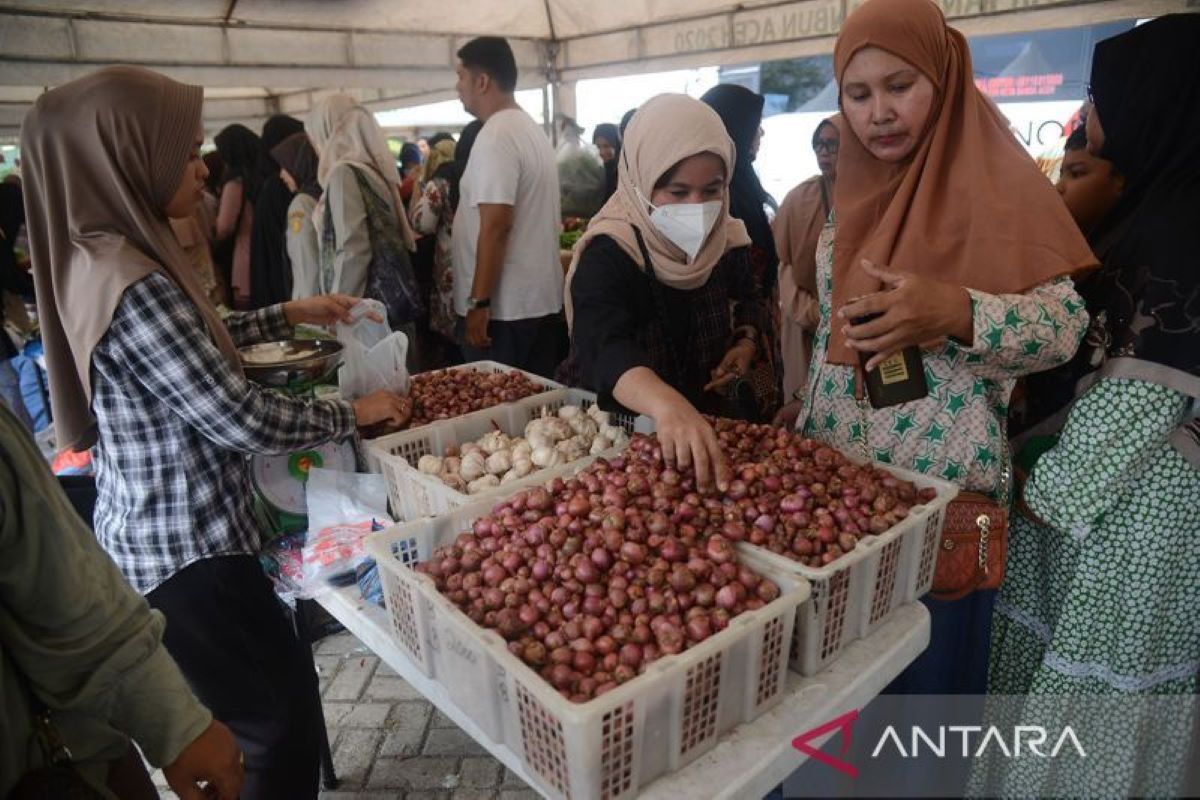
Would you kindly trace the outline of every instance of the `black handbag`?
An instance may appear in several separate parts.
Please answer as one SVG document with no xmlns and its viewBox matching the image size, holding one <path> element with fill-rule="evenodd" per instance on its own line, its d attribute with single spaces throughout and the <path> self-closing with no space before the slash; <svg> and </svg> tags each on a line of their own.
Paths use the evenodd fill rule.
<svg viewBox="0 0 1200 800">
<path fill-rule="evenodd" d="M 53 724 L 49 710 L 34 700 L 33 724 L 35 736 L 47 764 L 26 772 L 8 794 L 7 800 L 105 800 L 105 796 L 88 783 L 73 766 L 71 753 Z"/>
</svg>

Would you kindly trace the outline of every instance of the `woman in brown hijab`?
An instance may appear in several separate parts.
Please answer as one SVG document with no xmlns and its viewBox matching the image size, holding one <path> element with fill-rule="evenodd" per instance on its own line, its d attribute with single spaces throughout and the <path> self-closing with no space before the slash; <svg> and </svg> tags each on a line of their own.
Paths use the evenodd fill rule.
<svg viewBox="0 0 1200 800">
<path fill-rule="evenodd" d="M 822 121 L 813 133 L 812 144 L 820 172 L 797 186 L 786 196 L 772 225 L 779 261 L 781 366 L 783 374 L 783 395 L 792 411 L 790 415 L 781 412 L 776 418 L 776 424 L 792 424 L 800 409 L 798 404 L 790 402 L 799 398 L 806 384 L 812 349 L 812 336 L 819 321 L 816 281 L 816 250 L 819 236 L 831 214 L 840 132 L 832 117 Z"/>
<path fill-rule="evenodd" d="M 820 319 L 814 339 L 813 363 L 798 427 L 841 450 L 948 480 L 967 490 L 1005 501 L 1009 462 L 1003 426 L 1015 378 L 1066 362 L 1077 348 L 1088 318 L 1068 276 L 1096 262 L 1053 188 L 1018 143 L 998 110 L 974 85 L 969 49 L 962 34 L 947 26 L 939 7 L 929 0 L 869 0 L 848 16 L 836 43 L 834 61 L 844 125 L 834 190 L 833 221 L 820 235 L 816 259 Z M 987 668 L 987 646 L 994 591 L 972 593 L 955 602 L 927 601 L 934 619 L 931 645 L 893 688 L 914 693 L 983 693 Z M 879 409 L 862 401 L 857 372 L 860 353 L 869 354 L 867 368 L 911 345 L 920 348 L 926 396 Z M 849 321 L 874 313 L 879 317 L 859 325 Z"/>
<path fill-rule="evenodd" d="M 237 346 L 257 341 L 288 338 L 295 323 L 330 324 L 346 316 L 354 301 L 337 295 L 298 301 L 220 319 L 172 232 L 167 218 L 187 217 L 199 201 L 207 171 L 200 157 L 202 91 L 143 69 L 113 66 L 42 94 L 22 124 L 28 229 L 59 444 L 77 450 L 95 445 L 97 492 L 94 533 L 131 585 L 170 620 L 163 640 L 201 700 L 232 729 L 246 755 L 245 798 L 315 798 L 317 787 L 316 679 L 257 561 L 261 535 L 255 523 L 246 454 L 287 454 L 353 435 L 356 427 L 387 419 L 402 422 L 407 409 L 400 397 L 380 394 L 351 403 L 307 400 L 264 391 L 249 383 L 242 373 Z"/>
</svg>

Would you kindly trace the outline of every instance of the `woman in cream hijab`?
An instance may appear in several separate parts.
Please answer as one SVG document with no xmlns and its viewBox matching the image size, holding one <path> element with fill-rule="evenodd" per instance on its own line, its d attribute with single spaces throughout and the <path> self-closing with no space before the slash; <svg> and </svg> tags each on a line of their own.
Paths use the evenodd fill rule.
<svg viewBox="0 0 1200 800">
<path fill-rule="evenodd" d="M 723 483 L 728 475 L 713 430 L 700 413 L 731 414 L 730 386 L 749 387 L 743 380 L 755 360 L 767 352 L 770 312 L 749 270 L 746 227 L 729 215 L 729 186 L 736 159 L 734 147 L 717 113 L 700 101 L 681 95 L 659 95 L 643 105 L 628 125 L 618 168 L 618 188 L 579 241 L 567 280 L 566 310 L 572 327 L 571 352 L 563 371 L 568 378 L 599 393 L 601 406 L 619 406 L 654 418 L 666 459 L 683 467 L 694 464 L 699 484 Z M 751 406 L 756 397 L 735 397 Z"/>
<path fill-rule="evenodd" d="M 415 240 L 400 193 L 400 175 L 381 129 L 371 113 L 348 95 L 336 94 L 322 99 L 313 107 L 304 126 L 319 157 L 317 179 L 324 191 L 315 214 L 319 237 L 323 290 L 379 300 L 386 306 L 391 327 L 408 334 L 411 355 L 415 350 L 415 321 L 425 311 L 409 254 L 415 250 Z"/>
<path fill-rule="evenodd" d="M 259 565 L 260 533 L 255 522 L 247 454 L 288 454 L 354 435 L 357 425 L 406 420 L 406 400 L 383 392 L 351 403 L 293 398 L 254 387 L 242 373 L 237 347 L 257 341 L 289 338 L 296 323 L 328 325 L 347 317 L 354 299 L 329 295 L 220 318 L 170 229 L 168 219 L 188 216 L 200 200 L 207 170 L 200 156 L 202 90 L 137 67 L 108 67 L 48 92 L 39 97 L 22 126 L 29 237 L 59 445 L 77 450 L 94 446 L 98 497 L 94 521 L 95 535 L 130 584 L 170 620 L 163 642 L 204 704 L 232 729 L 246 755 L 245 798 L 315 798 L 317 789 L 317 680 Z"/>
</svg>

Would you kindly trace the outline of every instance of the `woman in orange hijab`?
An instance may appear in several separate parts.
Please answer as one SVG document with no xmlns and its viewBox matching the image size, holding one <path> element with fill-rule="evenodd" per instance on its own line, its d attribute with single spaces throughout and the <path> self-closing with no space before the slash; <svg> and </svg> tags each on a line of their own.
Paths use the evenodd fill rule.
<svg viewBox="0 0 1200 800">
<path fill-rule="evenodd" d="M 815 335 L 813 365 L 797 427 L 839 449 L 954 482 L 962 488 L 1003 501 L 1009 464 L 1003 426 L 1015 378 L 1066 362 L 1076 350 L 1088 318 L 1068 276 L 1095 265 L 1094 258 L 1054 190 L 1016 140 L 997 108 L 975 87 L 968 44 L 930 0 L 869 0 L 846 18 L 833 54 L 843 120 L 832 216 L 817 247 L 817 285 L 821 319 Z M 916 693 L 982 693 L 986 683 L 988 635 L 995 592 L 986 590 L 953 602 L 927 601 L 934 619 L 931 646 L 896 683 L 895 690 Z M 878 409 L 859 400 L 858 357 L 867 353 L 866 369 L 913 345 L 920 348 L 925 397 Z M 871 322 L 850 323 L 873 314 Z"/>
</svg>

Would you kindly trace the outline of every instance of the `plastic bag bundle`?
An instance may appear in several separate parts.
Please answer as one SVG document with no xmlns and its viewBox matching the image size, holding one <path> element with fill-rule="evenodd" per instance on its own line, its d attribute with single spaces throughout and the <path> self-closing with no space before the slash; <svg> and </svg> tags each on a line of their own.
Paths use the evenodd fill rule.
<svg viewBox="0 0 1200 800">
<path fill-rule="evenodd" d="M 336 325 L 336 335 L 343 348 L 343 358 L 339 378 L 339 390 L 343 399 L 351 401 L 379 390 L 407 393 L 410 381 L 406 365 L 408 339 L 402 332 L 392 332 L 387 323 L 386 309 L 381 302 L 371 299 L 362 299 L 351 309 L 352 323 Z M 373 311 L 382 321 L 371 320 L 369 316 Z"/>
<path fill-rule="evenodd" d="M 309 530 L 302 552 L 302 580 L 300 596 L 309 598 L 328 583 L 339 587 L 356 582 L 356 569 L 368 559 L 364 547 L 364 539 L 369 533 L 382 529 L 391 523 L 387 510 L 387 484 L 381 474 L 354 473 L 312 468 L 309 473 L 307 487 Z"/>
</svg>

